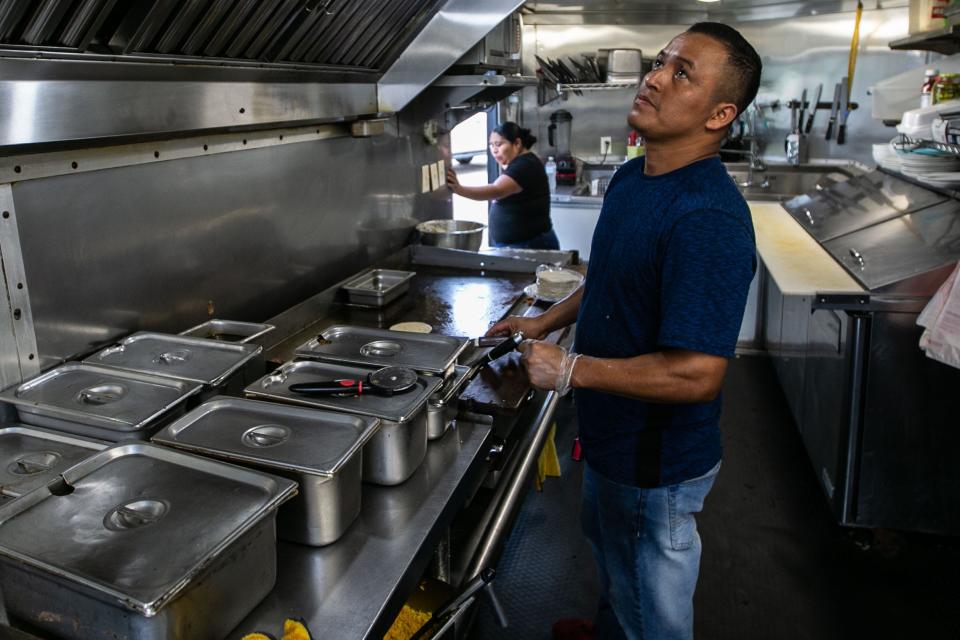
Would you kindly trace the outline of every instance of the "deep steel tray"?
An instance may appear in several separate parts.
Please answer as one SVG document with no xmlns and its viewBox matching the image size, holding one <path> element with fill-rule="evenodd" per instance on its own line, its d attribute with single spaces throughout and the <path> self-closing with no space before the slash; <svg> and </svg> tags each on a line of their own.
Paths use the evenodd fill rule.
<svg viewBox="0 0 960 640">
<path fill-rule="evenodd" d="M 217 340 L 225 342 L 247 343 L 261 337 L 274 330 L 275 326 L 268 324 L 216 319 L 212 319 L 177 334 L 183 336 Z"/>
<path fill-rule="evenodd" d="M 265 376 L 246 387 L 245 392 L 247 396 L 376 417 L 399 423 L 405 422 L 417 416 L 425 406 L 429 397 L 441 386 L 442 381 L 439 377 L 419 376 L 413 389 L 390 396 L 378 395 L 371 393 L 358 396 L 327 396 L 313 397 L 292 392 L 288 388 L 292 384 L 344 378 L 364 378 L 374 369 L 310 360 L 299 360 L 286 363 L 270 374 Z"/>
<path fill-rule="evenodd" d="M 351 280 L 342 286 L 350 303 L 367 306 L 385 306 L 407 291 L 415 272 L 398 270 L 382 269 L 373 269 Z"/>
<path fill-rule="evenodd" d="M 295 356 L 302 358 L 308 358 L 370 367 L 399 366 L 409 367 L 423 373 L 438 375 L 447 375 L 453 371 L 457 358 L 467 345 L 468 339 L 435 334 L 422 334 L 352 326 L 331 326 L 296 349 Z"/>
</svg>

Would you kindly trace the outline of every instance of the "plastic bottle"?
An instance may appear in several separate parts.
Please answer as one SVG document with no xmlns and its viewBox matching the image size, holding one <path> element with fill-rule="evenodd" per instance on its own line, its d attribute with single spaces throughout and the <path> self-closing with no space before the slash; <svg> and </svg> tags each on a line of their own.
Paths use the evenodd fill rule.
<svg viewBox="0 0 960 640">
<path fill-rule="evenodd" d="M 933 93 L 939 72 L 935 69 L 927 69 L 925 72 L 924 81 L 921 88 L 920 103 L 920 107 L 930 107 L 933 103 Z"/>
<path fill-rule="evenodd" d="M 545 165 L 545 170 L 547 175 L 550 193 L 554 193 L 556 190 L 556 180 L 557 166 L 553 156 L 549 156 Z"/>
</svg>

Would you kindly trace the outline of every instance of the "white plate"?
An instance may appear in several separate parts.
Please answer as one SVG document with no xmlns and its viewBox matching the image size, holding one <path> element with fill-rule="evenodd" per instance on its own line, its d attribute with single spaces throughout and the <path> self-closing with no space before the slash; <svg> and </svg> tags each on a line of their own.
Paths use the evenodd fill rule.
<svg viewBox="0 0 960 640">
<path fill-rule="evenodd" d="M 567 293 L 560 297 L 556 297 L 540 295 L 537 283 L 533 283 L 525 287 L 523 291 L 529 297 L 546 302 L 554 303 L 559 301 L 566 297 L 570 292 Z"/>
</svg>

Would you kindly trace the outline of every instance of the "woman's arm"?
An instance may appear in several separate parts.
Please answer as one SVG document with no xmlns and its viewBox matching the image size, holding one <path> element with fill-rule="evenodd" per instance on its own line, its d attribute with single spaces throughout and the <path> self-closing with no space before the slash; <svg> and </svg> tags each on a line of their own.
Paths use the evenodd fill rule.
<svg viewBox="0 0 960 640">
<path fill-rule="evenodd" d="M 447 179 L 448 187 L 456 194 L 477 201 L 500 199 L 513 195 L 522 191 L 520 185 L 512 178 L 506 175 L 501 175 L 492 183 L 487 185 L 474 187 L 461 185 L 454 171 L 450 168 L 447 172 Z"/>
</svg>

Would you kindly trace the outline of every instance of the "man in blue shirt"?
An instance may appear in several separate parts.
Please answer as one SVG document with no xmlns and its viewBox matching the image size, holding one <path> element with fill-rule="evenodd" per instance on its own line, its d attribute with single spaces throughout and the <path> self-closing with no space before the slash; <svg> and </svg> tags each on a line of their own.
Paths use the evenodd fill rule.
<svg viewBox="0 0 960 640">
<path fill-rule="evenodd" d="M 520 330 L 533 339 L 576 321 L 575 353 L 532 339 L 520 348 L 532 384 L 564 393 L 574 387 L 585 462 L 581 521 L 596 558 L 602 592 L 595 628 L 599 638 L 693 639 L 693 595 L 699 571 L 700 543 L 695 520 L 721 466 L 720 393 L 729 358 L 733 356 L 748 290 L 755 270 L 754 232 L 748 207 L 720 161 L 719 150 L 729 127 L 757 95 L 761 59 L 736 30 L 718 23 L 700 23 L 674 38 L 661 52 L 641 84 L 627 120 L 646 140 L 646 156 L 623 164 L 609 184 L 592 242 L 590 267 L 583 286 L 536 319 L 511 317 L 490 328 L 491 335 Z"/>
</svg>

